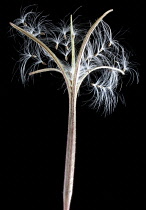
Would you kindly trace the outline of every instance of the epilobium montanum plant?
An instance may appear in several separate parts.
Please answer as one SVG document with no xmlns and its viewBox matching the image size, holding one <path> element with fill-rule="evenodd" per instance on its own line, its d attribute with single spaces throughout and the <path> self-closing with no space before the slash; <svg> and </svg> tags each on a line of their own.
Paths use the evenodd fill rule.
<svg viewBox="0 0 146 210">
<path fill-rule="evenodd" d="M 46 21 L 45 17 L 41 17 L 41 14 L 31 11 L 27 13 L 23 12 L 20 18 L 16 19 L 14 23 L 10 23 L 11 26 L 19 31 L 19 35 L 24 39 L 23 52 L 20 61 L 21 63 L 20 68 L 21 78 L 23 83 L 27 82 L 28 77 L 38 73 L 55 71 L 61 73 L 65 81 L 68 93 L 69 99 L 68 131 L 67 139 L 66 156 L 64 180 L 63 199 L 64 210 L 69 210 L 70 206 L 73 189 L 75 159 L 76 143 L 76 105 L 78 93 L 84 79 L 89 78 L 89 75 L 96 72 L 94 79 L 96 78 L 96 82 L 91 82 L 91 78 L 87 80 L 86 86 L 87 84 L 91 93 L 93 91 L 92 106 L 104 107 L 104 113 L 111 113 L 117 104 L 118 98 L 116 91 L 123 75 L 127 74 L 127 72 L 134 72 L 129 65 L 128 56 L 122 46 L 117 41 L 113 39 L 111 30 L 108 24 L 103 21 L 104 16 L 113 11 L 112 9 L 106 12 L 100 17 L 95 22 L 86 33 L 83 29 L 85 35 L 83 36 L 82 31 L 78 28 L 76 24 L 73 25 L 72 15 L 71 14 L 69 24 L 63 21 L 61 22 L 59 26 L 55 26 L 50 22 Z"/>
</svg>

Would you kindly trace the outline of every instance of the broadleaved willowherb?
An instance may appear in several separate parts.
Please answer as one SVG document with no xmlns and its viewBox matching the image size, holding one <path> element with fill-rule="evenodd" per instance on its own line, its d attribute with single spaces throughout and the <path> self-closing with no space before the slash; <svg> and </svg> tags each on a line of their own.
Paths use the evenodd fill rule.
<svg viewBox="0 0 146 210">
<path fill-rule="evenodd" d="M 61 73 L 65 81 L 68 92 L 69 100 L 68 131 L 67 139 L 66 156 L 64 180 L 63 198 L 64 210 L 69 210 L 70 206 L 73 189 L 76 143 L 76 103 L 79 90 L 84 80 L 86 79 L 86 84 L 89 88 L 89 92 L 93 92 L 92 105 L 98 108 L 102 107 L 104 113 L 111 113 L 117 104 L 118 100 L 118 95 L 117 91 L 122 79 L 122 77 L 129 73 L 137 76 L 136 70 L 132 69 L 128 60 L 129 58 L 128 54 L 120 44 L 118 41 L 113 39 L 111 30 L 108 24 L 103 21 L 103 18 L 109 13 L 113 11 L 112 9 L 107 11 L 99 18 L 95 22 L 88 30 L 79 28 L 79 25 L 75 24 L 71 14 L 69 22 L 62 21 L 56 26 L 52 24 L 52 22 L 47 20 L 41 13 L 35 12 L 32 10 L 27 12 L 28 8 L 23 10 L 21 16 L 12 23 L 9 24 L 18 31 L 20 36 L 23 38 L 23 43 L 20 61 L 20 71 L 22 83 L 27 83 L 28 78 L 38 73 L 49 72 L 55 71 Z M 90 74 L 95 75 L 89 79 Z"/>
</svg>

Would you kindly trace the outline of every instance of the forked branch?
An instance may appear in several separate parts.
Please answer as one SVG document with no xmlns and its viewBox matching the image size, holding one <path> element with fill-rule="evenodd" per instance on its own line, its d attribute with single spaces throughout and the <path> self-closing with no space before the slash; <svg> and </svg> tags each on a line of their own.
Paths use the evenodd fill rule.
<svg viewBox="0 0 146 210">
<path fill-rule="evenodd" d="M 18 26 L 10 22 L 10 25 L 14 28 L 18 30 L 20 32 L 25 35 L 29 38 L 31 39 L 43 48 L 51 57 L 52 58 L 59 68 L 66 82 L 67 87 L 69 87 L 69 81 L 67 77 L 66 76 L 63 66 L 57 57 L 50 49 L 51 48 L 48 48 L 45 44 L 30 33 L 26 31 Z"/>
<path fill-rule="evenodd" d="M 86 46 L 89 40 L 92 33 L 104 17 L 108 14 L 114 10 L 112 9 L 110 10 L 109 10 L 106 12 L 99 18 L 97 20 L 91 27 L 85 37 L 82 44 L 77 58 L 75 72 L 74 82 L 76 85 L 78 78 L 78 77 L 80 66 L 81 60 Z"/>
</svg>

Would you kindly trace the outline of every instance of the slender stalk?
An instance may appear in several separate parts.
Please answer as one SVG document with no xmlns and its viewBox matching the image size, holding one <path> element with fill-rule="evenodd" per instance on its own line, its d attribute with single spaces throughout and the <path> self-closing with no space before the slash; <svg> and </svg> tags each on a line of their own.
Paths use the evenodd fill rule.
<svg viewBox="0 0 146 210">
<path fill-rule="evenodd" d="M 76 142 L 76 107 L 77 97 L 76 86 L 71 86 L 68 92 L 69 94 L 69 106 L 68 125 L 67 143 L 66 150 L 65 170 L 64 176 L 64 180 L 63 197 L 63 209 L 65 210 L 69 210 L 73 191 L 74 172 L 75 166 L 75 162 Z M 74 73 L 75 67 L 75 49 L 74 38 L 75 38 L 73 30 L 72 15 L 70 17 L 70 31 L 71 41 L 72 57 L 71 64 L 73 73 Z"/>
<path fill-rule="evenodd" d="M 83 52 L 91 34 L 95 28 L 105 15 L 112 11 L 113 10 L 110 10 L 107 12 L 97 20 L 95 24 L 92 26 L 84 40 L 79 53 L 77 63 L 75 63 L 75 50 L 74 37 L 72 19 L 72 15 L 70 18 L 70 26 L 71 42 L 72 54 L 72 58 L 71 63 L 73 72 L 72 81 L 73 81 L 72 86 L 71 85 L 68 92 L 69 94 L 69 107 L 68 126 L 67 144 L 66 151 L 65 171 L 64 178 L 63 199 L 63 210 L 69 210 L 70 208 L 71 201 L 73 190 L 74 172 L 75 166 L 75 162 L 76 142 L 76 109 L 77 95 L 79 88 L 79 86 L 77 86 L 77 75 L 82 55 Z M 94 72 L 95 69 L 90 70 Z"/>
<path fill-rule="evenodd" d="M 65 170 L 64 179 L 63 198 L 63 209 L 65 210 L 69 210 L 70 208 L 71 199 L 73 190 L 74 171 L 75 165 L 75 160 L 76 142 L 76 107 L 77 97 L 75 92 L 71 92 L 69 95 L 69 106 L 68 125 L 68 129 L 67 142 L 66 153 Z"/>
</svg>

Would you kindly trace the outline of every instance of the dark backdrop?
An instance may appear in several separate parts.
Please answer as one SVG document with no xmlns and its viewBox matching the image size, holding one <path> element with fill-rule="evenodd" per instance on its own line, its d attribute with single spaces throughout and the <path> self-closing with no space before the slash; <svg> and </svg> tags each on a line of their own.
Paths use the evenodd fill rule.
<svg viewBox="0 0 146 210">
<path fill-rule="evenodd" d="M 0 111 L 1 129 L 1 160 L 0 183 L 6 191 L 4 195 L 5 200 L 5 210 L 8 206 L 15 209 L 48 209 L 57 210 L 62 209 L 62 198 L 64 169 L 66 142 L 68 107 L 68 99 L 67 94 L 62 87 L 62 80 L 57 74 L 44 74 L 40 77 L 36 76 L 35 81 L 30 83 L 24 87 L 21 82 L 19 75 L 19 71 L 16 71 L 15 65 L 19 57 L 17 42 L 18 37 L 14 40 L 11 36 L 9 23 L 20 16 L 20 8 L 33 4 L 38 4 L 38 11 L 43 11 L 45 15 L 50 14 L 49 18 L 55 23 L 69 13 L 73 13 L 79 6 L 82 6 L 77 13 L 84 22 L 93 22 L 103 13 L 107 10 L 113 8 L 114 12 L 108 15 L 105 20 L 111 27 L 113 31 L 120 31 L 121 42 L 132 51 L 133 55 L 130 60 L 135 63 L 140 75 L 140 81 L 137 86 L 136 82 L 129 86 L 123 85 L 122 92 L 125 98 L 126 107 L 119 102 L 113 114 L 105 117 L 95 110 L 90 109 L 88 105 L 84 104 L 86 97 L 83 93 L 78 99 L 77 114 L 77 146 L 74 189 L 71 208 L 73 210 L 77 209 L 86 210 L 107 209 L 106 205 L 113 208 L 120 209 L 132 209 L 131 205 L 135 205 L 135 201 L 140 199 L 141 202 L 146 200 L 145 169 L 146 165 L 145 146 L 145 87 L 144 83 L 145 75 L 145 68 L 144 64 L 145 60 L 145 18 L 144 5 L 143 1 L 97 1 L 93 0 L 87 1 L 63 1 L 35 0 L 11 1 L 5 0 L 0 7 L 0 54 L 0 83 L 1 87 L 0 91 L 1 107 Z M 130 206 L 124 203 L 130 199 Z M 0 206 L 4 202 L 3 198 L 1 198 Z M 146 209 L 146 205 L 140 208 L 138 209 Z"/>
</svg>

